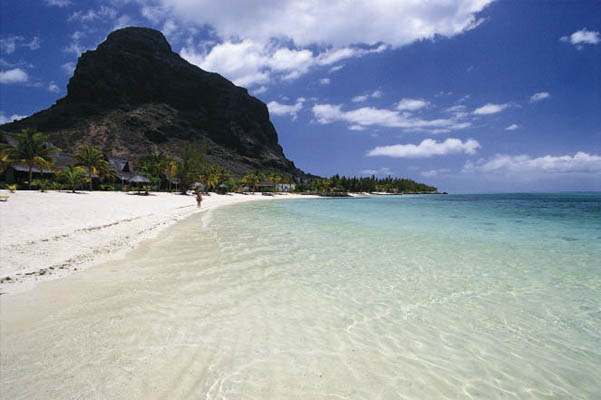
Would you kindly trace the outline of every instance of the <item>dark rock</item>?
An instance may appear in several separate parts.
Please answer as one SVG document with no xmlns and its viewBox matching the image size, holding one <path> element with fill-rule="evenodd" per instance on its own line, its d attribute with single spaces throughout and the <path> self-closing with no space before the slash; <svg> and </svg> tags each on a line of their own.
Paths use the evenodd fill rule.
<svg viewBox="0 0 601 400">
<path fill-rule="evenodd" d="M 73 76 L 68 83 L 67 95 L 50 108 L 27 118 L 2 126 L 3 130 L 14 132 L 30 127 L 49 134 L 54 144 L 69 152 L 73 152 L 83 145 L 95 146 L 109 154 L 134 158 L 156 151 L 165 151 L 177 157 L 186 142 L 204 141 L 210 153 L 208 160 L 229 168 L 235 173 L 243 173 L 256 169 L 271 169 L 295 175 L 304 175 L 284 155 L 265 104 L 248 94 L 247 90 L 237 86 L 218 74 L 204 71 L 186 61 L 173 51 L 164 36 L 158 31 L 146 28 L 131 27 L 114 31 L 94 51 L 86 51 L 79 59 Z"/>
</svg>

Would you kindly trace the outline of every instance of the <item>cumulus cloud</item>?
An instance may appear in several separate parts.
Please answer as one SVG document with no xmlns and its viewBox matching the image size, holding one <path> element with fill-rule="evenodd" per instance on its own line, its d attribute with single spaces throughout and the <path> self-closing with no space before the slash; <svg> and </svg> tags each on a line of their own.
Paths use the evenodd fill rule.
<svg viewBox="0 0 601 400">
<path fill-rule="evenodd" d="M 494 0 L 463 0 L 459 3 L 446 0 L 433 0 L 426 3 L 397 0 L 359 0 L 351 2 L 320 2 L 316 4 L 314 0 L 252 0 L 244 7 L 233 10 L 231 4 L 218 0 L 150 0 L 141 3 L 141 14 L 156 24 L 169 20 L 194 27 L 208 28 L 219 42 L 207 51 L 187 44 L 181 55 L 189 61 L 205 69 L 220 73 L 240 85 L 265 84 L 275 72 L 281 79 L 295 79 L 312 69 L 336 64 L 343 60 L 381 52 L 389 48 L 397 48 L 420 40 L 454 36 L 476 27 L 481 21 L 477 15 Z M 285 58 L 292 57 L 293 66 L 277 66 L 276 52 L 282 49 L 289 54 L 282 54 Z M 237 58 L 241 52 L 250 57 L 250 64 L 244 67 L 235 64 L 247 61 Z M 84 13 L 76 18 L 93 18 L 93 14 Z M 334 72 L 343 66 L 337 65 L 329 69 Z"/>
<path fill-rule="evenodd" d="M 508 126 L 504 129 L 508 131 L 513 131 L 519 129 L 519 125 L 515 124 L 512 124 Z"/>
<path fill-rule="evenodd" d="M 383 43 L 398 47 L 409 44 L 418 40 L 429 39 L 439 36 L 451 37 L 471 29 L 481 22 L 477 14 L 490 4 L 493 0 L 465 0 L 458 2 L 450 2 L 446 0 L 433 0 L 428 2 L 389 0 L 359 0 L 351 2 L 320 2 L 318 6 L 311 0 L 271 0 L 253 1 L 245 7 L 234 10 L 229 3 L 218 0 L 205 0 L 201 2 L 190 0 L 156 0 L 144 3 L 145 7 L 154 6 L 161 7 L 180 20 L 200 26 L 211 26 L 219 37 L 226 39 L 243 38 L 265 43 L 274 38 L 292 40 L 296 45 L 303 46 L 314 44 L 324 44 L 336 47 L 343 47 L 361 43 L 373 45 Z"/>
<path fill-rule="evenodd" d="M 298 98 L 295 104 L 288 105 L 279 103 L 275 101 L 272 101 L 267 104 L 270 114 L 274 115 L 281 116 L 289 115 L 296 119 L 298 113 L 302 110 L 305 99 L 301 97 L 302 98 Z"/>
<path fill-rule="evenodd" d="M 464 142 L 459 139 L 453 138 L 449 138 L 444 141 L 439 142 L 432 139 L 424 139 L 419 145 L 411 144 L 400 144 L 388 146 L 379 146 L 371 150 L 366 154 L 369 156 L 383 156 L 399 158 L 428 158 L 434 156 L 463 153 L 468 154 L 474 154 L 480 145 L 475 139 L 469 139 Z"/>
<path fill-rule="evenodd" d="M 601 42 L 601 37 L 599 31 L 590 31 L 585 28 L 580 30 L 573 33 L 569 36 L 565 36 L 561 37 L 562 41 L 570 43 L 581 48 L 583 44 L 595 45 Z"/>
<path fill-rule="evenodd" d="M 447 132 L 453 130 L 464 129 L 472 125 L 470 122 L 453 119 L 439 119 L 427 120 L 413 117 L 409 114 L 394 110 L 382 109 L 371 107 L 363 107 L 349 111 L 343 111 L 341 105 L 321 104 L 314 104 L 312 111 L 318 123 L 323 124 L 327 124 L 337 122 L 346 122 L 352 127 L 360 127 L 375 126 L 391 128 L 399 128 L 409 130 L 428 130 L 433 133 L 438 133 Z M 352 130 L 360 130 L 356 128 Z"/>
<path fill-rule="evenodd" d="M 547 92 L 538 92 L 540 93 L 536 93 L 530 97 L 530 102 L 532 103 L 540 101 L 546 99 L 550 98 L 550 94 Z"/>
<path fill-rule="evenodd" d="M 396 106 L 396 110 L 401 110 L 414 111 L 425 107 L 429 105 L 429 102 L 423 99 L 419 99 L 403 98 Z"/>
<path fill-rule="evenodd" d="M 323 78 L 319 80 L 319 83 L 322 85 L 329 85 L 331 83 L 331 79 L 327 78 Z"/>
<path fill-rule="evenodd" d="M 8 70 L 4 71 L 0 71 L 0 83 L 4 84 L 21 83 L 27 82 L 29 79 L 28 74 L 23 70 L 19 68 L 15 68 Z"/>
<path fill-rule="evenodd" d="M 17 120 L 24 118 L 26 117 L 24 116 L 15 114 L 8 116 L 5 115 L 3 111 L 2 113 L 0 110 L 0 125 L 4 124 Z"/>
<path fill-rule="evenodd" d="M 601 172 L 601 155 L 595 155 L 584 152 L 578 152 L 573 155 L 554 156 L 548 155 L 540 157 L 533 157 L 529 155 L 516 155 L 498 154 L 488 160 L 480 160 L 476 162 L 469 161 L 464 165 L 463 172 L 495 173 L 502 174 L 512 173 L 517 174 L 531 173 L 554 174 L 589 173 L 597 174 Z"/>
<path fill-rule="evenodd" d="M 329 73 L 333 73 L 339 71 L 344 68 L 344 65 L 338 65 L 334 66 L 329 69 Z"/>
<path fill-rule="evenodd" d="M 250 86 L 267 83 L 275 78 L 280 78 L 284 80 L 294 80 L 307 73 L 312 69 L 323 66 L 334 64 L 346 58 L 361 57 L 369 54 L 383 51 L 384 47 L 380 46 L 371 49 L 355 48 L 329 49 L 317 54 L 307 49 L 298 49 L 283 47 L 277 47 L 270 43 L 266 44 L 246 39 L 241 41 L 228 41 L 215 45 L 207 52 L 197 52 L 193 46 L 184 47 L 180 53 L 183 58 L 205 70 L 217 72 L 225 76 L 236 84 L 242 86 Z"/>
<path fill-rule="evenodd" d="M 472 114 L 479 115 L 485 115 L 497 113 L 502 111 L 509 107 L 509 104 L 495 104 L 489 103 L 485 105 L 475 109 Z"/>
</svg>

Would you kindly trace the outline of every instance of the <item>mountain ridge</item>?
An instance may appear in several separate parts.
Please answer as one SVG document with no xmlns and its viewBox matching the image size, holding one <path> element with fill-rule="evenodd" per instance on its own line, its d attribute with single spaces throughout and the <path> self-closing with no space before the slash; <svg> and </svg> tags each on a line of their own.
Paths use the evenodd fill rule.
<svg viewBox="0 0 601 400">
<path fill-rule="evenodd" d="M 170 44 L 160 32 L 149 28 L 129 27 L 114 31 L 94 50 L 87 51 L 80 56 L 75 71 L 68 84 L 66 96 L 56 101 L 54 105 L 29 117 L 0 126 L 3 131 L 15 132 L 25 128 L 34 128 L 49 135 L 51 141 L 64 150 L 74 152 L 81 146 L 93 145 L 109 155 L 134 158 L 153 152 L 162 151 L 177 157 L 186 143 L 203 142 L 207 150 L 206 160 L 226 167 L 237 175 L 256 170 L 272 170 L 296 176 L 305 175 L 284 154 L 265 104 L 219 74 L 205 71 L 191 64 L 172 51 Z"/>
</svg>

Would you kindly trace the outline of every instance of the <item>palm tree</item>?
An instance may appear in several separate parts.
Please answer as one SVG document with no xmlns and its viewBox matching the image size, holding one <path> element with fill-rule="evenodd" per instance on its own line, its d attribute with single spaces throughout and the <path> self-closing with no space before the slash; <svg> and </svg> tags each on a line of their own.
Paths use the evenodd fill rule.
<svg viewBox="0 0 601 400">
<path fill-rule="evenodd" d="M 17 142 L 16 146 L 8 146 L 3 148 L 2 152 L 5 162 L 12 164 L 17 163 L 28 165 L 28 183 L 29 189 L 31 189 L 32 181 L 33 168 L 38 167 L 41 171 L 45 168 L 52 168 L 54 160 L 52 153 L 61 150 L 47 143 L 48 136 L 31 129 L 24 129 L 16 136 Z"/>
<path fill-rule="evenodd" d="M 109 167 L 109 163 L 105 159 L 103 153 L 99 150 L 95 148 L 89 146 L 85 146 L 80 148 L 75 156 L 78 161 L 78 165 L 82 166 L 87 168 L 89 183 L 89 188 L 91 192 L 93 189 L 92 174 L 96 173 L 100 175 L 100 173 L 108 173 Z"/>
<path fill-rule="evenodd" d="M 203 168 L 200 174 L 200 180 L 206 187 L 207 192 L 215 188 L 219 184 L 220 178 L 220 172 L 217 166 L 210 164 L 206 164 Z"/>
<path fill-rule="evenodd" d="M 173 161 L 167 154 L 162 152 L 157 153 L 153 153 L 149 155 L 144 156 L 138 159 L 137 165 L 141 174 L 154 181 L 158 181 L 159 187 L 160 190 L 161 176 L 167 171 L 167 167 L 169 163 Z"/>
<path fill-rule="evenodd" d="M 82 167 L 69 164 L 67 167 L 59 172 L 59 178 L 67 183 L 69 187 L 72 191 L 73 194 L 77 188 L 81 186 L 85 183 L 86 179 L 86 170 Z"/>
<path fill-rule="evenodd" d="M 172 186 L 172 178 L 176 175 L 177 171 L 177 163 L 175 160 L 171 159 L 167 162 L 165 170 L 168 182 L 168 190 L 170 193 L 172 189 L 171 184 Z"/>
<path fill-rule="evenodd" d="M 257 187 L 259 184 L 261 180 L 261 176 L 257 173 L 249 173 L 242 178 L 242 182 L 250 188 L 253 192 L 256 191 Z"/>
</svg>

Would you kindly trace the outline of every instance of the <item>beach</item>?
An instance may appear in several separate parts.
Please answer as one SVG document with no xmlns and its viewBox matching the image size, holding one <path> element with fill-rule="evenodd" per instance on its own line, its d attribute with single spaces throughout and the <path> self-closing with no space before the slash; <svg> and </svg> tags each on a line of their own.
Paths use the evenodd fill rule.
<svg viewBox="0 0 601 400">
<path fill-rule="evenodd" d="M 57 278 L 81 271 L 97 263 L 119 257 L 142 241 L 153 237 L 164 228 L 193 214 L 201 212 L 209 212 L 217 207 L 249 201 L 298 198 L 302 196 L 291 194 L 272 196 L 263 196 L 259 193 L 246 195 L 238 194 L 219 195 L 214 193 L 204 196 L 201 208 L 197 207 L 194 196 L 175 193 L 152 192 L 147 196 L 141 196 L 133 192 L 57 192 L 19 191 L 15 193 L 0 190 L 0 194 L 9 196 L 8 201 L 0 203 L 0 294 L 14 293 L 30 289 L 40 282 Z"/>
</svg>

